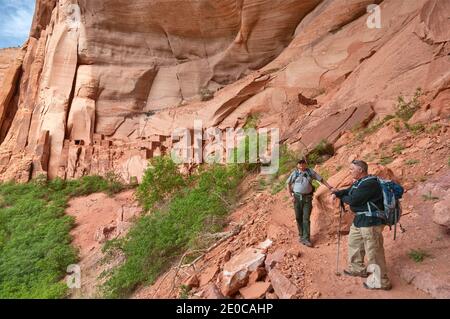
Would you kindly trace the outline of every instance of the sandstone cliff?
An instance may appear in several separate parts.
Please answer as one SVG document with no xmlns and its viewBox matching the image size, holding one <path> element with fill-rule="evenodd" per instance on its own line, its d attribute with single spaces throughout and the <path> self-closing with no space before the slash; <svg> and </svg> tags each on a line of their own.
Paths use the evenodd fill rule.
<svg viewBox="0 0 450 319">
<path fill-rule="evenodd" d="M 0 87 L 2 87 L 2 84 L 5 74 L 9 68 L 11 64 L 12 63 L 13 63 L 16 56 L 19 50 L 20 49 L 14 48 L 9 48 L 5 49 L 0 49 Z"/>
<path fill-rule="evenodd" d="M 343 131 L 392 112 L 399 93 L 410 97 L 419 86 L 423 92 L 423 108 L 412 121 L 424 121 L 439 117 L 448 118 L 450 93 L 449 24 L 450 0 L 403 1 L 399 0 L 372 1 L 368 0 L 244 0 L 204 1 L 38 0 L 30 37 L 4 77 L 0 91 L 0 179 L 25 181 L 40 174 L 56 177 L 73 178 L 88 174 L 105 174 L 110 171 L 118 172 L 126 180 L 141 174 L 148 158 L 166 151 L 172 146 L 169 136 L 175 127 L 192 127 L 194 118 L 203 120 L 205 126 L 217 126 L 222 129 L 242 125 L 250 113 L 262 113 L 261 126 L 281 127 L 282 139 L 294 147 L 310 146 L 324 138 L 335 141 Z M 368 28 L 366 6 L 380 2 L 381 28 Z"/>
</svg>

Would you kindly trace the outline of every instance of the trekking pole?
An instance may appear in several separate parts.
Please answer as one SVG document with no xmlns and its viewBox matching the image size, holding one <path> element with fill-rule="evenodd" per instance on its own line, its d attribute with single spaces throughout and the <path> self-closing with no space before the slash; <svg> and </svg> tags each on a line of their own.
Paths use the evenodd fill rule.
<svg viewBox="0 0 450 319">
<path fill-rule="evenodd" d="M 340 209 L 339 218 L 338 237 L 337 251 L 336 268 L 336 276 L 340 276 L 341 274 L 339 271 L 339 257 L 340 249 L 341 231 L 340 233 L 342 217 L 344 210 L 344 204 L 342 200 L 340 200 Z"/>
<path fill-rule="evenodd" d="M 395 212 L 394 221 L 394 241 L 396 240 L 397 228 L 397 212 Z"/>
</svg>

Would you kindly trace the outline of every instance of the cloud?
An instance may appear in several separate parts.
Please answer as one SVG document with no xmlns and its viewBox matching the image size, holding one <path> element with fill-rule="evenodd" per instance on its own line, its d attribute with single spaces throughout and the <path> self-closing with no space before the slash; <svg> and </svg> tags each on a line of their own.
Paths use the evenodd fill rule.
<svg viewBox="0 0 450 319">
<path fill-rule="evenodd" d="M 32 21 L 34 12 L 35 0 L 0 0 L 0 47 L 17 46 L 22 45 L 25 41 L 28 38 Z"/>
</svg>

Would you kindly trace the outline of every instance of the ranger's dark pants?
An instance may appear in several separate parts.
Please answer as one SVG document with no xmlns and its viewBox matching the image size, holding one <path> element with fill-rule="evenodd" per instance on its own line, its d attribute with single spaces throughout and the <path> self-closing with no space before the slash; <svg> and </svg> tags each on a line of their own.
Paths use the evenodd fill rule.
<svg viewBox="0 0 450 319">
<path fill-rule="evenodd" d="M 310 217 L 312 209 L 312 201 L 313 195 L 308 195 L 294 194 L 295 201 L 294 202 L 294 207 L 296 218 L 299 235 L 302 239 L 310 241 Z"/>
</svg>

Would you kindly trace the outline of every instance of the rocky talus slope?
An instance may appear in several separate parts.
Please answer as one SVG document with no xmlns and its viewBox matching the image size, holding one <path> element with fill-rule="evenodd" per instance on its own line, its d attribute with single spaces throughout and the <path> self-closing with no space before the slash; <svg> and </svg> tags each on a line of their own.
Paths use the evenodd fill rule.
<svg viewBox="0 0 450 319">
<path fill-rule="evenodd" d="M 329 183 L 342 188 L 351 183 L 348 167 L 349 159 L 360 157 L 365 151 L 375 155 L 370 162 L 370 172 L 386 178 L 392 178 L 401 182 L 408 189 L 402 202 L 403 210 L 401 221 L 402 229 L 397 228 L 397 239 L 393 240 L 394 232 L 386 227 L 384 232 L 386 257 L 393 286 L 392 291 L 368 291 L 362 287 L 363 279 L 336 275 L 337 232 L 339 217 L 339 206 L 330 199 L 328 190 L 323 186 L 316 192 L 311 220 L 313 249 L 299 244 L 294 213 L 291 202 L 284 190 L 274 196 L 270 184 L 262 188 L 257 180 L 246 185 L 248 189 L 238 209 L 230 215 L 228 227 L 219 241 L 193 262 L 183 261 L 174 265 L 151 286 L 138 289 L 135 298 L 175 298 L 186 295 L 186 287 L 190 288 L 188 298 L 235 298 L 239 299 L 274 298 L 450 298 L 450 273 L 448 269 L 448 261 L 450 257 L 450 212 L 448 203 L 450 170 L 449 163 L 450 154 L 448 142 L 450 128 L 448 123 L 439 131 L 415 135 L 407 131 L 398 132 L 391 137 L 405 147 L 399 152 L 393 151 L 394 145 L 385 141 L 378 147 L 380 137 L 386 133 L 381 130 L 369 137 L 375 144 L 368 144 L 353 140 L 352 144 L 338 149 L 337 154 L 316 168 L 319 172 L 330 174 Z M 341 271 L 346 266 L 347 236 L 354 214 L 347 212 L 343 215 L 341 251 L 339 266 Z M 391 152 L 393 161 L 381 166 L 382 155 Z M 424 261 L 416 261 L 411 254 L 415 251 L 423 252 Z M 423 145 L 425 152 L 414 145 Z"/>
</svg>

